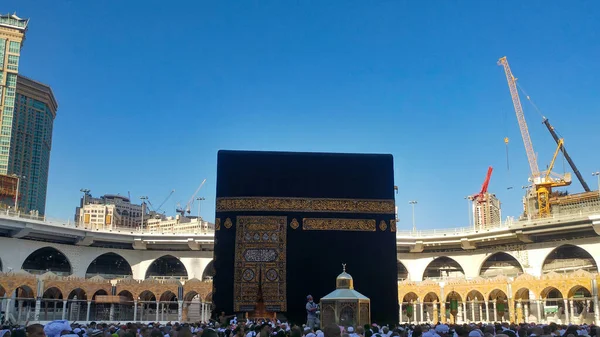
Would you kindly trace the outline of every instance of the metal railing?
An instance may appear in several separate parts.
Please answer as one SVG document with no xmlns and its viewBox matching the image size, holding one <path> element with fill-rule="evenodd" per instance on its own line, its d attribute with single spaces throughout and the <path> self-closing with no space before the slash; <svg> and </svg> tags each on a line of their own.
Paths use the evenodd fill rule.
<svg viewBox="0 0 600 337">
<path fill-rule="evenodd" d="M 397 231 L 397 237 L 409 237 L 413 238 L 418 237 L 441 237 L 460 236 L 484 233 L 491 233 L 508 229 L 523 227 L 528 227 L 550 222 L 556 222 L 562 225 L 571 220 L 578 220 L 591 215 L 600 214 L 600 201 L 596 202 L 586 202 L 581 204 L 581 207 L 575 208 L 571 208 L 567 211 L 563 209 L 560 213 L 547 217 L 516 220 L 512 217 L 507 217 L 505 221 L 492 225 L 486 228 L 476 229 L 472 227 L 462 227 L 438 229 L 411 231 Z"/>
<path fill-rule="evenodd" d="M 79 229 L 94 232 L 112 233 L 152 235 L 175 234 L 213 235 L 215 231 L 213 224 L 209 225 L 208 228 L 199 228 L 185 232 L 180 229 L 166 230 L 162 230 L 158 231 L 145 228 L 142 230 L 138 228 L 122 227 L 115 227 L 112 229 L 97 228 L 99 229 L 89 228 L 79 224 L 73 220 L 64 220 L 20 212 L 17 212 L 7 209 L 0 211 L 0 219 L 9 219 L 28 220 L 55 227 Z"/>
</svg>

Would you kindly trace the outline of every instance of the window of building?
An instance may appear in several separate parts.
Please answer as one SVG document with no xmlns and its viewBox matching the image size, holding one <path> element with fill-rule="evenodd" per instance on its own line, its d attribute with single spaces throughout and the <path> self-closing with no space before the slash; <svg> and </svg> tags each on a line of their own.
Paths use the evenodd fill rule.
<svg viewBox="0 0 600 337">
<path fill-rule="evenodd" d="M 4 58 L 5 52 L 6 40 L 4 39 L 0 39 L 0 68 L 1 70 L 4 66 Z"/>
<path fill-rule="evenodd" d="M 7 68 L 10 70 L 14 70 L 16 71 L 18 70 L 19 56 L 13 55 L 9 55 L 8 58 L 8 64 Z"/>
<path fill-rule="evenodd" d="M 20 51 L 20 43 L 16 41 L 10 41 L 9 48 L 9 53 L 11 53 L 18 54 Z"/>
</svg>

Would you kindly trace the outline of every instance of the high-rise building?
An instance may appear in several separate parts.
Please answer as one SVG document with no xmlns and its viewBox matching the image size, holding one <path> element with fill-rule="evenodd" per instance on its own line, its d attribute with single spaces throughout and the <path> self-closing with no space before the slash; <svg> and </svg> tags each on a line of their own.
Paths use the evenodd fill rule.
<svg viewBox="0 0 600 337">
<path fill-rule="evenodd" d="M 493 227 L 499 225 L 501 220 L 501 207 L 500 202 L 494 194 L 488 193 L 484 193 L 480 199 L 473 202 L 473 210 L 475 225 L 476 229 L 484 229 Z"/>
<path fill-rule="evenodd" d="M 14 14 L 0 15 L 0 175 L 14 176 L 19 179 L 18 207 L 20 211 L 36 211 L 40 214 L 45 214 L 45 207 L 53 124 L 58 106 L 53 93 L 50 87 L 26 77 L 19 75 L 19 59 L 29 20 L 20 18 Z"/>
</svg>

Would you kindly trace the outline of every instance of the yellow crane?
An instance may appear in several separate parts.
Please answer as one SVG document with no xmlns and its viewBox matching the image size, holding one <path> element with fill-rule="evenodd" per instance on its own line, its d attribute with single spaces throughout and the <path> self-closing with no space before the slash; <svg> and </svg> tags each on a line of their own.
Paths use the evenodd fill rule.
<svg viewBox="0 0 600 337">
<path fill-rule="evenodd" d="M 550 204 L 549 200 L 552 188 L 556 187 L 567 186 L 571 184 L 571 176 L 569 172 L 561 176 L 551 172 L 557 156 L 563 145 L 563 140 L 560 139 L 552 160 L 546 171 L 543 175 L 540 173 L 536 157 L 521 104 L 516 83 L 516 79 L 513 75 L 506 57 L 501 57 L 498 62 L 498 65 L 503 66 L 506 76 L 512 100 L 516 114 L 522 138 L 524 143 L 531 172 L 531 180 L 535 189 L 537 198 L 538 214 L 541 218 L 550 215 Z"/>
</svg>

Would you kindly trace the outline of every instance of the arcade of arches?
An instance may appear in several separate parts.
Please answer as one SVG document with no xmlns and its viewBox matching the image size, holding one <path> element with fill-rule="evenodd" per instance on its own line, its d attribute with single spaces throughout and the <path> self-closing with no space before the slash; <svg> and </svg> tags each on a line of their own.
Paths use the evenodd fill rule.
<svg viewBox="0 0 600 337">
<path fill-rule="evenodd" d="M 600 311 L 598 307 L 598 284 L 600 277 L 597 273 L 590 273 L 584 270 L 578 270 L 573 272 L 561 273 L 551 272 L 538 277 L 527 274 L 522 274 L 514 278 L 501 275 L 488 278 L 478 277 L 474 279 L 452 278 L 441 280 L 426 279 L 420 282 L 405 280 L 398 282 L 400 310 L 399 318 L 401 322 L 443 322 L 454 323 L 503 321 L 523 323 L 527 322 L 573 324 L 596 323 L 600 322 Z"/>
</svg>

